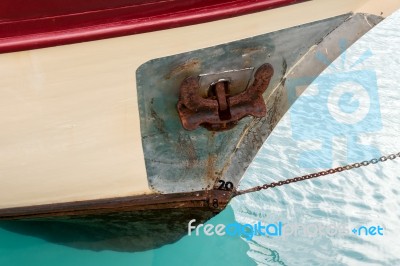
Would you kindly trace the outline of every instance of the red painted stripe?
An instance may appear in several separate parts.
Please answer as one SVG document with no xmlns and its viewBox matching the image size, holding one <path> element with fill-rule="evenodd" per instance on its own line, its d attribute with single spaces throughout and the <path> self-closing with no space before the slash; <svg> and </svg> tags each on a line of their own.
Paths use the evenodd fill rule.
<svg viewBox="0 0 400 266">
<path fill-rule="evenodd" d="M 0 53 L 17 51 L 47 47 L 101 39 L 122 36 L 159 30 L 195 24 L 246 14 L 305 1 L 303 0 L 190 0 L 72 0 L 67 2 L 52 0 L 5 0 L 0 2 Z"/>
</svg>

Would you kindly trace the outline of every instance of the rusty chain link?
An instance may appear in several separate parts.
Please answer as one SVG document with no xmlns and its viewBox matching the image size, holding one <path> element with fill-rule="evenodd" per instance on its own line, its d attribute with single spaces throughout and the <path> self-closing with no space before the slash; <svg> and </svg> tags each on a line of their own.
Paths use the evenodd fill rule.
<svg viewBox="0 0 400 266">
<path fill-rule="evenodd" d="M 382 156 L 376 160 L 376 158 L 369 160 L 364 161 L 330 169 L 314 173 L 288 179 L 281 181 L 269 183 L 251 188 L 234 192 L 232 196 L 236 196 L 252 192 L 254 192 L 288 184 L 306 180 L 322 176 L 333 174 L 339 172 L 350 170 L 355 168 L 359 168 L 363 166 L 367 166 L 371 164 L 375 164 L 389 160 L 393 160 L 400 157 L 400 152 L 399 153 Z"/>
</svg>

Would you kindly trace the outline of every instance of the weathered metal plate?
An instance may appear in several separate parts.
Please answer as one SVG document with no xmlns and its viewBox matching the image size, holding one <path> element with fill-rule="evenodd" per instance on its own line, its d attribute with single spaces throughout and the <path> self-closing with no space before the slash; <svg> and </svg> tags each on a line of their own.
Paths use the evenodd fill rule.
<svg viewBox="0 0 400 266">
<path fill-rule="evenodd" d="M 212 188 L 221 179 L 232 182 L 236 185 L 251 160 L 263 142 L 290 105 L 283 93 L 285 81 L 289 70 L 293 68 L 304 55 L 324 40 L 324 38 L 350 18 L 351 14 L 336 17 L 221 45 L 185 53 L 152 60 L 142 65 L 136 72 L 142 140 L 149 184 L 155 191 L 166 193 L 193 191 Z M 176 107 L 180 85 L 185 78 L 206 73 L 217 73 L 234 69 L 256 68 L 265 63 L 269 63 L 274 67 L 275 73 L 264 96 L 267 106 L 267 116 L 259 120 L 249 117 L 243 118 L 233 130 L 219 132 L 210 132 L 203 128 L 188 132 L 182 127 Z M 360 32 L 347 37 L 349 45 L 374 25 L 358 28 Z M 319 65 L 315 68 L 317 73 L 321 72 L 326 66 Z M 362 23 L 360 18 L 357 23 Z"/>
</svg>

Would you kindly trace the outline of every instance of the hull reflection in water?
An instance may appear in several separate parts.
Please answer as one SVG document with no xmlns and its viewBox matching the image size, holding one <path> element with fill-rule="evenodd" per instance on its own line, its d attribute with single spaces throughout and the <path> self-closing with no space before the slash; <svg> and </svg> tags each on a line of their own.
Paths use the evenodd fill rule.
<svg viewBox="0 0 400 266">
<path fill-rule="evenodd" d="M 163 245 L 175 242 L 187 233 L 187 224 L 191 219 L 195 219 L 199 222 L 208 220 L 214 215 L 210 212 L 192 209 L 176 209 L 174 210 L 157 210 L 134 212 L 126 212 L 98 215 L 65 217 L 55 218 L 19 221 L 0 221 L 0 227 L 9 231 L 38 237 L 50 242 L 75 248 L 99 251 L 104 250 L 109 250 L 125 252 L 132 252 L 158 248 Z"/>
</svg>

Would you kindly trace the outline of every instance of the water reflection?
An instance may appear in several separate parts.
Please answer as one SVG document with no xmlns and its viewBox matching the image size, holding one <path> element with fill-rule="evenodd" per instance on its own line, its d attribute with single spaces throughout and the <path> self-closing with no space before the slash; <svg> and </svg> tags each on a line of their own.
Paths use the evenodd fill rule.
<svg viewBox="0 0 400 266">
<path fill-rule="evenodd" d="M 388 73 L 397 73 L 397 69 L 400 64 L 400 51 L 387 54 L 387 44 L 400 40 L 400 34 L 390 29 L 395 23 L 389 19 L 384 21 L 351 48 L 328 68 L 306 91 L 293 105 L 288 115 L 283 118 L 267 140 L 250 166 L 241 183 L 242 188 L 303 175 L 324 169 L 320 163 L 335 167 L 361 160 L 371 159 L 382 154 L 400 152 L 400 112 L 399 108 L 400 92 L 397 88 L 400 76 Z M 250 250 L 248 254 L 260 265 L 276 265 L 271 259 L 271 252 L 288 265 L 400 265 L 398 233 L 400 229 L 400 187 L 399 165 L 398 161 L 390 161 L 328 176 L 242 196 L 231 201 L 237 222 L 253 224 L 261 220 L 265 223 L 281 221 L 286 225 L 302 225 L 303 229 L 311 225 L 315 228 L 331 226 L 345 229 L 343 234 L 322 234 L 318 235 L 301 232 L 297 234 L 279 238 L 258 236 L 248 243 Z M 345 101 L 340 101 L 341 95 L 323 92 L 326 90 L 334 91 L 339 78 L 353 78 L 366 69 L 378 79 L 362 84 L 367 92 L 362 95 L 346 95 Z M 354 123 L 344 126 L 332 124 L 342 122 L 326 118 L 351 109 L 345 107 L 345 103 L 355 108 L 368 108 L 357 113 L 364 115 Z M 372 227 L 380 226 L 384 228 L 383 235 L 358 235 L 351 231 L 361 226 Z M 305 125 L 309 129 L 297 132 L 301 125 Z M 334 104 L 339 104 L 338 108 L 329 108 Z M 372 49 L 368 54 L 364 51 L 368 48 Z M 327 135 L 331 138 L 326 146 Z M 400 14 L 394 20 L 400 21 Z M 373 95 L 368 93 L 376 89 Z"/>
<path fill-rule="evenodd" d="M 131 252 L 142 251 L 159 248 L 164 245 L 173 243 L 177 241 L 187 234 L 187 224 L 191 219 L 195 219 L 200 222 L 210 219 L 214 215 L 208 211 L 192 209 L 173 209 L 171 210 L 160 210 L 129 212 L 114 213 L 98 215 L 78 216 L 14 221 L 0 221 L 0 228 L 20 234 L 37 237 L 49 242 L 59 244 L 78 249 L 98 251 L 105 250 L 109 250 L 123 252 Z"/>
</svg>

